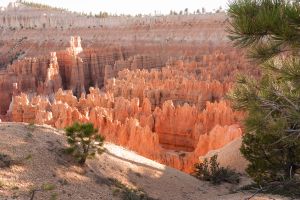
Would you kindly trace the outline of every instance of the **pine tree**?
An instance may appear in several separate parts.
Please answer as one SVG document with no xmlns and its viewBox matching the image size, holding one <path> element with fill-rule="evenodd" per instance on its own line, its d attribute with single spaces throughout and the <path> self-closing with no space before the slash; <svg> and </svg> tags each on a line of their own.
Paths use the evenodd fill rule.
<svg viewBox="0 0 300 200">
<path fill-rule="evenodd" d="M 249 57 L 253 62 L 261 67 L 262 76 L 254 78 L 243 76 L 239 76 L 235 87 L 229 97 L 233 100 L 233 105 L 236 109 L 243 110 L 248 114 L 245 120 L 245 132 L 242 143 L 241 152 L 250 163 L 247 169 L 248 174 L 257 182 L 261 184 L 273 182 L 283 182 L 291 180 L 299 180 L 299 176 L 300 162 L 300 61 L 299 57 L 300 43 L 300 4 L 296 1 L 274 0 L 237 0 L 229 4 L 228 14 L 230 18 L 230 25 L 228 28 L 229 37 L 237 47 L 246 49 Z"/>
<path fill-rule="evenodd" d="M 104 152 L 103 143 L 104 145 L 104 137 L 99 134 L 97 129 L 94 128 L 93 124 L 90 123 L 80 124 L 76 122 L 73 125 L 66 128 L 67 141 L 70 146 L 68 149 L 68 152 L 74 155 L 77 160 L 78 160 L 79 164 L 85 164 L 87 158 L 93 157 L 97 154 L 96 153 L 100 154 Z"/>
<path fill-rule="evenodd" d="M 187 15 L 189 14 L 188 8 L 185 8 L 184 12 L 186 16 Z"/>
</svg>

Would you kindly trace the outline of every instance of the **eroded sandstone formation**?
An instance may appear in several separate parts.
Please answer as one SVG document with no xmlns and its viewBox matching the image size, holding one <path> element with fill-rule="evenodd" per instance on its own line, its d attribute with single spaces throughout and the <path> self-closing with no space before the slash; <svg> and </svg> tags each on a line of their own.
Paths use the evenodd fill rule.
<svg viewBox="0 0 300 200">
<path fill-rule="evenodd" d="M 65 50 L 53 52 L 46 56 L 30 57 L 15 61 L 14 63 L 8 66 L 6 70 L 0 71 L 0 96 L 1 100 L 0 111 L 2 115 L 6 113 L 12 97 L 12 89 L 13 83 L 17 83 L 19 91 L 30 93 L 36 93 L 40 95 L 52 96 L 60 88 L 71 90 L 76 96 L 80 96 L 81 93 L 85 93 L 92 86 L 103 87 L 105 83 L 109 78 L 117 76 L 118 72 L 126 68 L 131 69 L 150 69 L 155 67 L 159 68 L 163 66 L 163 63 L 154 57 L 143 55 L 138 55 L 130 57 L 123 55 L 121 51 L 117 49 L 107 52 L 101 51 L 101 49 L 88 49 L 84 50 L 81 46 L 81 38 L 78 36 L 75 37 L 71 37 L 69 47 Z"/>
<path fill-rule="evenodd" d="M 203 15 L 186 15 L 154 16 L 133 17 L 123 16 L 112 16 L 105 18 L 98 18 L 90 16 L 81 15 L 65 11 L 60 11 L 51 9 L 30 7 L 18 3 L 12 4 L 6 9 L 0 9 L 0 70 L 16 60 L 26 57 L 36 57 L 39 55 L 48 56 L 49 52 L 56 52 L 64 49 L 69 46 L 69 39 L 70 35 L 80 35 L 83 39 L 83 46 L 87 49 L 101 53 L 104 58 L 121 52 L 125 60 L 129 57 L 140 55 L 152 58 L 149 62 L 145 59 L 148 67 L 158 62 L 164 63 L 171 57 L 178 59 L 193 58 L 200 56 L 204 53 L 208 54 L 217 49 L 222 49 L 225 51 L 232 51 L 232 48 L 228 45 L 225 32 L 226 20 L 227 16 L 223 13 Z M 88 55 L 85 59 L 91 59 Z"/>
<path fill-rule="evenodd" d="M 203 108 L 207 101 L 213 102 L 221 100 L 231 87 L 235 79 L 235 75 L 242 72 L 253 75 L 258 76 L 259 72 L 254 70 L 246 64 L 240 65 L 242 58 L 238 58 L 236 54 L 232 54 L 224 55 L 224 53 L 217 51 L 210 55 L 203 55 L 203 60 L 199 62 L 194 61 L 186 63 L 182 60 L 171 62 L 165 67 L 161 69 L 145 70 L 131 70 L 127 69 L 119 72 L 117 79 L 111 79 L 107 81 L 106 90 L 111 91 L 116 96 L 121 96 L 130 99 L 136 97 L 141 101 L 145 98 L 149 99 L 153 108 L 158 106 L 161 107 L 164 102 L 171 99 L 175 105 L 182 105 L 185 103 Z"/>
<path fill-rule="evenodd" d="M 51 52 L 49 56 L 43 56 L 32 58 L 26 58 L 13 63 L 12 65 L 9 65 L 7 69 L 3 71 L 0 75 L 0 95 L 1 99 L 0 114 L 5 114 L 11 101 L 14 84 L 16 84 L 18 88 L 16 88 L 20 91 L 31 93 L 36 93 L 46 95 L 50 95 L 57 91 L 58 89 L 62 87 L 62 81 L 59 69 L 56 52 Z M 72 55 L 67 54 L 72 58 Z"/>
<path fill-rule="evenodd" d="M 83 95 L 78 101 L 71 91 L 64 92 L 60 89 L 56 94 L 52 104 L 48 99 L 39 96 L 30 98 L 24 93 L 15 97 L 12 103 L 12 120 L 22 122 L 45 124 L 49 124 L 58 128 L 63 128 L 71 124 L 75 121 L 86 122 L 93 122 L 107 140 L 133 150 L 145 156 L 181 170 L 190 172 L 193 165 L 198 159 L 199 156 L 204 155 L 210 150 L 218 149 L 234 139 L 241 136 L 242 132 L 238 124 L 239 119 L 244 115 L 242 113 L 234 112 L 227 103 L 223 101 L 212 103 L 207 102 L 204 110 L 200 111 L 194 106 L 184 105 L 175 107 L 172 101 L 166 101 L 161 108 L 157 107 L 154 111 L 151 108 L 151 103 L 146 97 L 141 104 L 138 98 L 134 98 L 130 100 L 120 97 L 115 98 L 109 93 L 101 93 L 99 89 L 90 88 L 90 92 L 87 96 Z"/>
<path fill-rule="evenodd" d="M 233 84 L 235 75 L 240 72 L 258 76 L 259 73 L 243 63 L 243 57 L 238 57 L 236 52 L 224 54 L 220 51 L 215 51 L 210 54 L 205 54 L 193 61 L 187 61 L 171 59 L 165 63 L 165 67 L 161 67 L 162 63 L 151 62 L 147 56 L 135 56 L 124 59 L 124 55 L 120 52 L 107 57 L 101 50 L 91 49 L 83 50 L 80 37 L 71 37 L 70 44 L 66 50 L 51 52 L 49 56 L 44 56 L 33 58 L 26 58 L 13 63 L 2 75 L 2 110 L 11 121 L 44 124 L 48 124 L 58 128 L 64 128 L 76 121 L 85 122 L 93 122 L 108 141 L 124 146 L 137 152 L 142 155 L 168 165 L 187 172 L 191 172 L 193 165 L 202 156 L 211 151 L 222 147 L 243 134 L 239 123 L 244 113 L 234 112 L 224 97 Z M 97 88 L 87 88 L 91 86 L 104 86 L 103 91 Z M 5 91 L 12 91 L 6 95 Z"/>
<path fill-rule="evenodd" d="M 76 98 L 71 90 L 67 91 L 59 90 L 53 98 L 39 96 L 31 97 L 23 93 L 13 98 L 11 115 L 13 121 L 20 121 L 47 124 L 60 128 L 70 125 L 75 121 L 86 122 L 93 122 L 108 141 L 124 146 L 137 152 L 142 155 L 187 172 L 191 171 L 194 163 L 198 161 L 199 157 L 204 155 L 208 152 L 222 147 L 231 141 L 241 136 L 242 132 L 239 123 L 243 117 L 243 113 L 233 111 L 227 101 L 223 99 L 224 95 L 230 87 L 233 75 L 227 77 L 223 74 L 218 79 L 210 80 L 203 77 L 200 63 L 178 61 L 159 70 L 155 69 L 148 71 L 139 69 L 130 71 L 126 69 L 120 72 L 118 78 L 109 79 L 104 93 L 98 89 L 91 88 L 87 95 L 83 93 L 80 98 Z M 149 95 L 149 91 L 154 89 L 161 90 L 159 95 Z M 205 69 L 207 78 L 213 71 Z M 193 98 L 185 94 L 192 94 Z M 212 102 L 212 96 L 214 96 L 214 102 Z M 195 70 L 199 71 L 198 76 Z"/>
<path fill-rule="evenodd" d="M 257 76 L 261 73 L 247 65 L 242 52 L 235 51 L 227 42 L 225 31 L 226 17 L 225 13 L 203 15 L 128 17 L 110 17 L 102 19 L 77 15 L 73 13 L 40 9 L 35 9 L 17 5 L 12 6 L 0 12 L 0 119 L 49 125 L 62 128 L 76 121 L 94 123 L 107 140 L 135 151 L 142 155 L 189 173 L 196 161 L 210 151 L 220 148 L 242 135 L 240 121 L 245 114 L 233 111 L 225 96 L 234 83 L 236 74 L 241 73 Z"/>
<path fill-rule="evenodd" d="M 113 48 L 109 51 L 98 49 L 83 49 L 81 45 L 81 40 L 79 36 L 71 37 L 69 47 L 63 50 L 52 52 L 45 56 L 31 57 L 18 60 L 9 65 L 6 70 L 0 71 L 0 95 L 1 101 L 0 110 L 0 114 L 5 114 L 11 101 L 12 95 L 12 87 L 13 83 L 17 83 L 20 91 L 28 93 L 34 93 L 51 96 L 60 88 L 67 90 L 72 90 L 74 94 L 78 97 L 83 93 L 88 92 L 89 87 L 102 87 L 108 83 L 107 88 L 111 87 L 109 79 L 118 76 L 118 72 L 124 69 L 132 70 L 141 69 L 145 69 L 144 71 L 138 72 L 137 76 L 141 75 L 141 79 L 131 80 L 132 73 L 127 73 L 126 78 L 121 72 L 118 86 L 112 90 L 115 95 L 130 98 L 129 94 L 140 98 L 140 100 L 145 97 L 149 98 L 154 106 L 161 106 L 164 101 L 169 99 L 174 101 L 175 104 L 184 102 L 204 105 L 206 101 L 214 101 L 220 99 L 227 91 L 230 86 L 233 79 L 231 75 L 239 71 L 249 71 L 248 67 L 245 63 L 242 54 L 232 51 L 225 54 L 216 50 L 211 53 L 201 55 L 188 65 L 183 66 L 182 61 L 177 61 L 173 59 L 168 59 L 166 63 L 176 65 L 179 71 L 171 71 L 168 77 L 163 71 L 161 76 L 152 80 L 159 81 L 155 84 L 149 82 L 146 86 L 142 79 L 148 79 L 155 75 L 155 71 L 144 77 L 143 76 L 149 69 L 159 69 L 166 65 L 159 56 L 141 55 L 136 55 L 130 56 L 123 53 L 122 49 Z M 175 89 L 176 85 L 179 80 L 182 87 Z M 197 94 L 200 87 L 202 90 L 200 98 Z M 189 73 L 189 77 L 182 76 L 183 73 Z M 120 92 L 119 86 L 125 88 Z M 148 88 L 144 92 L 140 88 Z M 133 90 L 131 85 L 137 85 Z M 199 79 L 204 81 L 195 83 Z M 131 86 L 126 88 L 124 85 Z M 185 68 L 189 69 L 185 72 Z M 164 81 L 168 78 L 168 82 Z M 184 97 L 184 101 L 180 100 Z"/>
</svg>

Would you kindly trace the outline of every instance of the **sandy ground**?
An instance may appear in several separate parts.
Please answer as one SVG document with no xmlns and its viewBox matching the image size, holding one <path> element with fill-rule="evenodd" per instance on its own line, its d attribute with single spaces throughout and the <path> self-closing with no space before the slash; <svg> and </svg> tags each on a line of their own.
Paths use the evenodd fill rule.
<svg viewBox="0 0 300 200">
<path fill-rule="evenodd" d="M 208 159 L 217 153 L 218 157 L 218 161 L 222 167 L 228 167 L 240 173 L 244 173 L 246 168 L 248 164 L 247 160 L 244 158 L 239 150 L 241 146 L 242 142 L 242 138 L 237 138 L 223 147 L 219 149 L 210 151 L 206 155 L 201 158 L 202 160 L 206 158 Z"/>
<path fill-rule="evenodd" d="M 52 128 L 48 126 L 31 126 L 27 124 L 13 123 L 0 123 L 0 153 L 9 155 L 16 162 L 9 168 L 0 168 L 0 199 L 14 199 L 27 200 L 31 199 L 34 190 L 34 200 L 65 200 L 69 199 L 76 200 L 121 199 L 120 195 L 115 192 L 115 187 L 110 183 L 109 178 L 116 179 L 129 187 L 143 189 L 151 198 L 166 200 L 235 200 L 246 199 L 252 195 L 249 193 L 234 193 L 232 192 L 237 186 L 226 184 L 219 186 L 214 186 L 206 182 L 202 182 L 187 174 L 181 172 L 140 156 L 133 152 L 112 144 L 106 142 L 106 152 L 92 160 L 88 160 L 86 165 L 83 169 L 74 163 L 72 158 L 63 153 L 62 149 L 66 147 L 65 137 L 63 132 Z M 266 195 L 262 196 L 257 195 L 253 198 L 258 200 L 277 199 L 285 199 L 280 197 Z"/>
</svg>

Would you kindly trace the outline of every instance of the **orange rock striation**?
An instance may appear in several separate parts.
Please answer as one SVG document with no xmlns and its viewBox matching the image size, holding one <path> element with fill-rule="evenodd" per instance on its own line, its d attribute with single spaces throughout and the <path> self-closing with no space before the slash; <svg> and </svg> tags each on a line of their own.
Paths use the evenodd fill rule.
<svg viewBox="0 0 300 200">
<path fill-rule="evenodd" d="M 12 97 L 14 90 L 30 93 L 36 93 L 44 95 L 50 95 L 55 93 L 58 89 L 62 87 L 62 79 L 60 73 L 60 68 L 58 64 L 57 53 L 51 51 L 50 56 L 43 56 L 31 58 L 26 58 L 13 63 L 13 64 L 8 66 L 8 68 L 0 74 L 0 97 L 1 99 L 0 114 L 5 114 Z M 77 56 L 71 54 L 70 50 L 68 51 L 59 53 L 66 55 L 70 58 L 65 60 L 75 60 Z"/>
<path fill-rule="evenodd" d="M 227 44 L 225 29 L 227 16 L 223 13 L 203 15 L 125 17 L 110 17 L 101 19 L 93 17 L 80 16 L 67 12 L 29 8 L 23 5 L 12 5 L 0 11 L 0 116 L 2 120 L 47 124 L 60 128 L 70 125 L 75 121 L 92 122 L 96 125 L 107 140 L 131 149 L 147 157 L 189 173 L 199 157 L 214 149 L 219 149 L 242 134 L 239 122 L 244 113 L 234 112 L 224 97 L 233 84 L 235 75 L 241 73 L 259 76 L 259 72 L 247 65 L 241 52 L 237 52 Z M 70 35 L 82 35 L 83 40 L 77 36 L 70 39 Z"/>
<path fill-rule="evenodd" d="M 6 70 L 0 71 L 0 114 L 5 114 L 11 101 L 13 88 L 13 83 L 17 83 L 19 92 L 36 93 L 40 95 L 52 96 L 60 88 L 71 90 L 79 97 L 81 93 L 85 93 L 92 86 L 97 86 L 102 87 L 107 79 L 111 77 L 115 77 L 119 71 L 128 68 L 147 68 L 160 67 L 164 64 L 157 62 L 155 57 L 136 55 L 125 60 L 123 54 L 119 50 L 115 49 L 106 53 L 102 50 L 98 49 L 89 49 L 83 50 L 81 46 L 81 41 L 80 37 L 71 37 L 70 43 L 69 47 L 65 50 L 50 53 L 50 56 L 42 56 L 30 58 L 26 58 L 19 60 L 8 66 Z"/>
<path fill-rule="evenodd" d="M 90 88 L 88 95 L 82 94 L 78 100 L 71 91 L 58 90 L 53 99 L 40 96 L 31 97 L 23 93 L 19 96 L 14 97 L 11 107 L 12 121 L 20 121 L 47 124 L 60 128 L 70 125 L 75 121 L 86 122 L 93 122 L 108 141 L 124 146 L 137 152 L 142 155 L 178 169 L 188 172 L 192 170 L 193 165 L 199 157 L 205 155 L 208 151 L 220 148 L 242 134 L 239 122 L 243 114 L 232 110 L 229 104 L 221 98 L 230 86 L 231 77 L 222 77 L 222 81 L 212 81 L 206 80 L 206 85 L 203 76 L 195 76 L 194 71 L 202 68 L 196 62 L 188 63 L 180 61 L 158 70 L 149 71 L 141 70 L 130 71 L 126 70 L 119 72 L 119 78 L 108 80 L 106 92 L 102 92 L 98 89 Z M 155 88 L 161 88 L 169 93 L 173 91 L 179 95 L 167 96 L 158 104 L 155 99 L 148 98 L 149 93 L 145 92 Z M 208 97 L 212 95 L 207 88 L 213 89 L 220 88 L 215 90 L 215 102 L 208 101 L 204 99 Z M 184 91 L 180 88 L 185 88 L 185 92 L 193 93 L 196 98 L 183 98 Z M 203 103 L 198 105 L 199 99 L 204 96 Z M 128 80 L 133 82 L 128 88 Z M 210 74 L 206 68 L 206 76 Z M 191 80 L 190 85 L 185 80 Z M 178 103 L 174 105 L 173 101 Z"/>
<path fill-rule="evenodd" d="M 53 96 L 56 91 L 60 88 L 67 90 L 72 90 L 74 94 L 78 97 L 83 93 L 88 92 L 89 87 L 97 87 L 101 88 L 106 84 L 109 79 L 117 76 L 119 71 L 126 69 L 130 70 L 143 69 L 149 70 L 154 68 L 158 69 L 162 68 L 165 64 L 160 56 L 150 54 L 140 55 L 127 55 L 122 49 L 113 47 L 109 49 L 96 49 L 92 48 L 84 49 L 81 46 L 81 41 L 80 37 L 71 37 L 69 47 L 65 50 L 50 53 L 50 55 L 35 57 L 30 57 L 15 61 L 4 70 L 0 71 L 0 114 L 5 115 L 12 98 L 13 83 L 17 83 L 19 92 L 34 93 L 41 95 Z M 161 105 L 161 103 L 167 99 L 173 100 L 176 105 L 180 99 L 178 96 L 182 95 L 185 100 L 190 99 L 190 103 L 204 103 L 206 100 L 213 101 L 220 98 L 228 89 L 232 77 L 227 80 L 231 73 L 238 71 L 243 71 L 247 67 L 240 53 L 230 51 L 225 54 L 218 51 L 213 51 L 212 53 L 204 54 L 194 58 L 196 62 L 190 63 L 204 68 L 192 67 L 188 73 L 194 72 L 196 76 L 191 78 L 196 80 L 202 77 L 211 82 L 209 84 L 204 81 L 191 87 L 194 83 L 185 78 L 182 83 L 187 86 L 171 91 L 169 86 L 158 86 L 149 83 L 147 94 L 144 96 L 139 91 L 139 97 L 148 97 L 154 106 Z M 204 88 L 207 92 L 202 91 L 203 97 L 199 98 L 196 91 L 199 87 Z M 119 94 L 128 97 L 129 88 Z M 169 58 L 166 63 L 174 64 L 174 59 Z M 187 96 L 186 87 L 193 88 Z M 127 84 L 124 76 L 121 80 L 127 85 L 132 85 L 132 83 Z M 174 81 L 169 80 L 169 84 L 177 85 Z M 182 64 L 177 63 L 177 66 L 182 68 Z M 221 84 L 216 80 L 225 82 Z M 159 94 L 164 96 L 158 98 Z M 165 82 L 162 78 L 160 82 Z M 130 76 L 127 80 L 131 81 Z M 182 73 L 182 69 L 178 75 Z M 133 90 L 139 90 L 138 88 Z"/>
<path fill-rule="evenodd" d="M 147 67 L 160 62 L 164 64 L 171 56 L 177 59 L 184 59 L 189 57 L 194 58 L 204 53 L 208 54 L 217 49 L 221 49 L 225 51 L 232 51 L 232 47 L 228 45 L 225 31 L 226 21 L 226 13 L 187 15 L 149 16 L 138 17 L 118 16 L 112 16 L 105 18 L 98 18 L 91 16 L 86 16 L 64 11 L 60 11 L 47 8 L 36 8 L 17 3 L 0 10 L 0 70 L 5 68 L 14 61 L 26 57 L 35 57 L 38 55 L 48 56 L 49 52 L 56 52 L 66 48 L 69 46 L 68 40 L 71 35 L 80 35 L 83 39 L 83 45 L 86 51 L 88 49 L 97 53 L 101 51 L 100 62 L 112 55 L 121 53 L 124 59 L 138 55 L 147 56 L 144 60 L 148 63 Z M 83 61 L 90 59 L 90 55 L 86 54 Z M 146 61 L 155 56 L 154 61 Z M 108 65 L 114 66 L 114 62 Z"/>
<path fill-rule="evenodd" d="M 171 99 L 175 105 L 182 105 L 185 103 L 203 108 L 207 101 L 214 102 L 222 99 L 231 87 L 233 83 L 236 74 L 242 72 L 253 75 L 259 76 L 259 72 L 254 70 L 245 64 L 240 66 L 243 61 L 236 53 L 226 55 L 221 52 L 215 52 L 210 55 L 203 55 L 203 59 L 200 63 L 195 61 L 188 63 L 181 61 L 175 61 L 170 63 L 165 67 L 161 69 L 144 70 L 132 70 L 126 69 L 118 73 L 118 78 L 108 80 L 106 86 L 106 90 L 111 91 L 116 96 L 121 96 L 128 99 L 137 98 L 142 102 L 144 98 L 148 98 L 150 101 L 153 109 L 158 106 L 161 107 L 164 102 Z"/>
</svg>

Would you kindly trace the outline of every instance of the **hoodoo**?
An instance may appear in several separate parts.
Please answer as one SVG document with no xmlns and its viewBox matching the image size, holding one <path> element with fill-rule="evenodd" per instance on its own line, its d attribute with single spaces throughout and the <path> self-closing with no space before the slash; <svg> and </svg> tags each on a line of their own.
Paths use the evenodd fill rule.
<svg viewBox="0 0 300 200">
<path fill-rule="evenodd" d="M 300 198 L 300 137 L 299 110 L 300 106 L 299 73 L 299 39 L 300 1 L 244 0 L 229 1 L 225 7 L 225 1 L 164 0 L 160 2 L 148 0 L 130 2 L 122 0 L 88 2 L 83 0 L 70 1 L 26 0 L 0 0 L 0 199 L 33 199 L 88 200 L 103 199 L 107 200 L 128 199 L 193 200 L 274 199 L 283 200 L 285 195 L 294 199 Z"/>
<path fill-rule="evenodd" d="M 10 82 L 4 83 L 13 87 L 12 101 L 8 101 L 9 109 L 7 114 L 12 121 L 42 124 L 48 124 L 58 128 L 63 128 L 77 121 L 82 122 L 93 122 L 105 136 L 107 140 L 135 151 L 144 156 L 181 170 L 191 172 L 194 163 L 208 152 L 222 147 L 243 134 L 239 123 L 244 115 L 231 109 L 230 103 L 223 98 L 232 85 L 236 72 L 255 73 L 245 66 L 240 66 L 231 62 L 236 55 L 226 55 L 217 51 L 210 55 L 204 55 L 202 62 L 180 60 L 176 61 L 169 61 L 166 66 L 155 69 L 139 69 L 135 67 L 135 59 L 124 61 L 128 64 L 112 72 L 112 68 L 105 67 L 104 74 L 100 73 L 99 76 L 94 76 L 94 71 L 100 71 L 104 69 L 97 62 L 85 63 L 82 56 L 85 51 L 81 46 L 80 37 L 71 37 L 70 46 L 66 51 L 51 52 L 49 57 L 26 58 L 10 65 L 7 70 L 11 71 L 10 76 L 15 76 L 16 83 Z M 92 85 L 105 85 L 102 89 L 90 87 Z"/>
<path fill-rule="evenodd" d="M 127 26 L 122 26 L 113 18 L 103 19 L 103 24 L 99 26 L 98 21 L 87 20 L 86 24 L 94 28 L 81 27 L 85 24 L 74 24 L 68 28 L 81 35 L 70 36 L 65 23 L 69 22 L 69 18 L 64 18 L 61 30 L 53 27 L 58 20 L 41 25 L 33 15 L 22 22 L 24 27 L 29 27 L 34 22 L 39 30 L 49 30 L 44 32 L 46 40 L 42 42 L 35 29 L 24 30 L 17 26 L 17 21 L 7 21 L 8 17 L 26 12 L 26 8 L 16 7 L 7 10 L 2 22 L 2 26 L 15 26 L 16 34 L 27 35 L 15 43 L 6 42 L 11 49 L 6 55 L 11 55 L 24 49 L 18 57 L 10 62 L 2 58 L 2 64 L 7 64 L 0 72 L 0 113 L 3 120 L 41 124 L 47 124 L 59 128 L 63 128 L 75 122 L 92 122 L 109 141 L 128 148 L 146 157 L 187 172 L 191 172 L 194 164 L 211 150 L 219 149 L 242 135 L 240 123 L 244 116 L 241 112 L 233 111 L 230 104 L 224 97 L 233 85 L 236 74 L 243 73 L 258 76 L 260 72 L 246 65 L 242 52 L 237 52 L 226 43 L 224 31 L 219 27 L 225 27 L 225 16 L 221 14 L 212 15 L 215 21 L 207 23 L 206 16 L 182 16 L 179 20 L 174 16 L 163 16 L 154 21 L 150 18 L 143 18 L 140 23 L 134 18 L 125 20 Z M 172 31 L 178 35 L 171 40 L 163 36 L 166 30 Z M 198 37 L 199 32 L 209 38 L 205 41 Z M 63 31 L 55 39 L 52 34 L 58 31 Z M 56 13 L 51 19 L 60 19 L 60 14 Z M 42 46 L 36 48 L 38 40 Z M 183 33 L 176 31 L 179 26 Z M 128 30 L 135 29 L 134 35 Z M 161 32 L 161 36 L 152 31 Z M 31 48 L 23 49 L 27 44 Z M 4 35 L 3 40 L 8 40 Z M 107 20 L 111 20 L 107 26 Z"/>
</svg>

